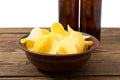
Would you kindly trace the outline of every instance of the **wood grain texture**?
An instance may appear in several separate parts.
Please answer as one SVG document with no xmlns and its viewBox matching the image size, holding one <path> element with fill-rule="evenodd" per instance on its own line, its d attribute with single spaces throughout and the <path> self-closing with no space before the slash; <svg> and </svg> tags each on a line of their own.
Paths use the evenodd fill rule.
<svg viewBox="0 0 120 80">
<path fill-rule="evenodd" d="M 32 28 L 0 28 L 0 33 L 6 33 L 4 34 L 9 33 L 26 33 L 30 32 Z"/>
<path fill-rule="evenodd" d="M 119 80 L 120 78 L 120 77 L 98 77 L 100 76 L 96 77 L 77 77 L 73 78 L 75 77 L 69 77 L 71 76 L 67 77 L 63 76 L 64 77 L 6 77 L 8 78 L 4 77 L 0 79 L 1 80 Z"/>
<path fill-rule="evenodd" d="M 28 33 L 33 29 L 31 28 L 0 28 L 0 33 L 6 33 L 4 34 L 9 33 L 20 33 L 18 34 L 24 33 Z M 44 28 L 47 29 L 49 28 Z"/>
<path fill-rule="evenodd" d="M 7 29 L 7 31 L 5 31 L 2 29 L 0 29 L 0 80 L 2 79 L 5 80 L 34 80 L 32 79 L 39 80 L 50 80 L 54 79 L 56 80 L 59 78 L 61 80 L 72 79 L 80 80 L 78 79 L 87 80 L 119 80 L 120 74 L 120 28 L 116 29 L 102 29 L 101 38 L 101 43 L 98 49 L 95 50 L 92 54 L 92 56 L 87 64 L 82 68 L 75 72 L 60 74 L 59 75 L 52 73 L 40 72 L 30 63 L 26 57 L 24 52 L 19 48 L 17 42 L 19 38 L 27 34 L 32 29 L 25 29 L 27 30 L 21 29 Z"/>
</svg>

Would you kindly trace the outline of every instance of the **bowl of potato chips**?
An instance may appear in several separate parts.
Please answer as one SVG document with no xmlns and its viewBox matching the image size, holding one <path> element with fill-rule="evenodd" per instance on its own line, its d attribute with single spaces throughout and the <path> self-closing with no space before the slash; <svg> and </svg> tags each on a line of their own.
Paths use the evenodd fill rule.
<svg viewBox="0 0 120 80">
<path fill-rule="evenodd" d="M 19 39 L 18 43 L 20 48 L 24 51 L 25 51 L 26 55 L 29 60 L 37 69 L 45 71 L 54 72 L 62 72 L 73 71 L 78 69 L 86 63 L 89 59 L 91 55 L 91 52 L 95 50 L 99 45 L 99 41 L 93 36 L 89 34 L 81 32 L 75 31 L 68 25 L 68 26 L 67 30 L 64 30 L 64 28 L 61 23 L 56 22 L 51 26 L 50 30 L 46 29 L 35 28 L 31 30 L 30 34 L 26 35 Z"/>
</svg>

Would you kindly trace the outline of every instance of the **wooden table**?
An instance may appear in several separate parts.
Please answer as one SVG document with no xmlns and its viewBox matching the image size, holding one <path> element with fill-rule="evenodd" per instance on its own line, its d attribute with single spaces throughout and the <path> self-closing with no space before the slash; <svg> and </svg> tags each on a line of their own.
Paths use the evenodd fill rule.
<svg viewBox="0 0 120 80">
<path fill-rule="evenodd" d="M 116 28 L 106 29 L 102 29 L 102 34 L 101 43 L 98 49 L 95 50 L 92 54 L 92 56 L 87 64 L 82 68 L 76 72 L 59 74 L 60 75 L 53 73 L 48 73 L 40 72 L 29 62 L 24 53 L 18 46 L 17 41 L 19 38 L 25 35 L 30 32 L 31 29 L 10 29 L 6 28 L 6 29 L 1 28 L 0 31 L 0 80 L 38 80 L 58 80 L 69 80 L 73 79 L 80 80 L 116 80 L 120 79 L 120 28 L 114 29 Z"/>
</svg>

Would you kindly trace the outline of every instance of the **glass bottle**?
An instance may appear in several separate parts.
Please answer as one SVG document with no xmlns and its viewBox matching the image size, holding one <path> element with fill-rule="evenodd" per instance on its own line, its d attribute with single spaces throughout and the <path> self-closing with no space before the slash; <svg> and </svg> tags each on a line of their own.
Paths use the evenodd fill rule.
<svg viewBox="0 0 120 80">
<path fill-rule="evenodd" d="M 81 5 L 80 3 L 81 8 L 79 9 L 81 10 L 80 13 L 81 11 L 80 16 L 80 30 L 81 32 L 85 32 L 90 34 L 94 36 L 99 40 L 100 40 L 100 36 L 101 26 L 101 8 L 102 0 L 81 0 Z"/>
<path fill-rule="evenodd" d="M 73 29 L 77 31 L 78 31 L 78 20 L 79 16 L 78 18 L 79 12 L 79 0 L 59 0 L 59 22 L 63 25 L 66 30 L 67 28 L 68 23 L 71 27 Z"/>
</svg>

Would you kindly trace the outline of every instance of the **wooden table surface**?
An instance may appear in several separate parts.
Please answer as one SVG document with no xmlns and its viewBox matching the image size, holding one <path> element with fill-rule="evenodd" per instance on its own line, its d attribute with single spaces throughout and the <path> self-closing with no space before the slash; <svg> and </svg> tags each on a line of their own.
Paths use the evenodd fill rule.
<svg viewBox="0 0 120 80">
<path fill-rule="evenodd" d="M 84 67 L 80 69 L 76 72 L 59 74 L 51 73 L 40 72 L 29 62 L 24 53 L 18 46 L 17 41 L 19 38 L 25 35 L 30 32 L 31 29 L 18 29 L 20 28 L 14 29 L 10 29 L 6 28 L 6 29 L 1 28 L 0 31 L 0 80 L 54 80 L 73 80 L 71 79 L 80 80 L 119 80 L 120 78 L 120 28 L 114 29 L 116 28 L 107 29 L 109 28 L 103 29 L 102 28 L 101 39 L 101 43 L 98 49 L 95 50 L 92 54 L 92 56 L 89 61 Z"/>
</svg>

